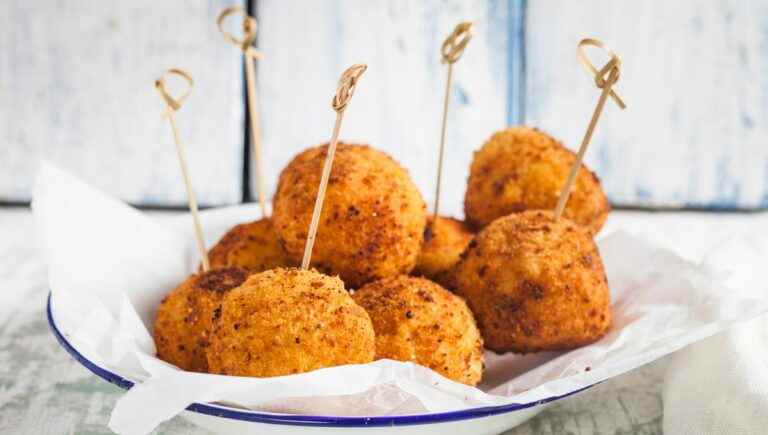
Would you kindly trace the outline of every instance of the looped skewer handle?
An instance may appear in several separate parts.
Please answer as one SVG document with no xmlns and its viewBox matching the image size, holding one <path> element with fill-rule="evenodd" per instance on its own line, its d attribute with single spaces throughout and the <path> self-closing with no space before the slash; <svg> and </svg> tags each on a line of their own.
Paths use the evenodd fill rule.
<svg viewBox="0 0 768 435">
<path fill-rule="evenodd" d="M 564 210 L 576 179 L 588 146 L 607 99 L 609 95 L 623 111 L 627 106 L 622 99 L 612 88 L 620 78 L 621 59 L 602 42 L 596 39 L 587 38 L 580 41 L 577 47 L 578 59 L 582 64 L 594 77 L 596 86 L 600 89 L 601 93 L 576 156 L 574 163 L 559 196 L 554 211 L 555 221 L 560 218 Z M 585 50 L 585 46 L 593 46 L 604 50 L 610 55 L 610 60 L 598 71 L 590 61 Z"/>
<path fill-rule="evenodd" d="M 362 75 L 367 69 L 367 65 L 363 64 L 355 64 L 344 71 L 338 83 L 336 93 L 333 98 L 331 106 L 337 113 L 345 110 L 355 91 L 357 83 Z"/>
<path fill-rule="evenodd" d="M 626 105 L 621 97 L 611 87 L 617 82 L 620 77 L 621 60 L 619 56 L 608 47 L 600 40 L 589 38 L 585 38 L 579 42 L 577 51 L 578 59 L 584 67 L 594 78 L 596 87 L 602 90 L 607 86 L 609 89 L 609 95 L 613 100 L 621 109 L 625 109 Z M 586 52 L 586 46 L 596 47 L 605 51 L 610 57 L 609 61 L 599 70 L 591 62 Z"/>
<path fill-rule="evenodd" d="M 208 258 L 203 236 L 202 227 L 199 216 L 198 207 L 192 184 L 187 162 L 186 149 L 181 140 L 176 121 L 175 112 L 180 109 L 181 105 L 191 92 L 194 82 L 191 76 L 186 72 L 177 68 L 173 68 L 165 71 L 161 77 L 155 81 L 155 88 L 167 104 L 166 113 L 170 122 L 185 186 L 187 193 L 189 209 L 192 217 L 196 241 L 201 258 L 203 271 L 207 272 L 210 268 L 210 263 Z M 188 86 L 179 98 L 175 98 L 170 95 L 166 87 L 165 78 L 170 75 L 175 75 L 181 77 L 187 82 Z"/>
<path fill-rule="evenodd" d="M 248 116 L 250 124 L 250 135 L 252 165 L 255 169 L 257 195 L 263 217 L 268 217 L 266 202 L 266 188 L 264 176 L 261 147 L 261 135 L 256 83 L 254 60 L 263 58 L 261 52 L 257 51 L 253 45 L 256 38 L 257 22 L 241 6 L 233 6 L 224 9 L 217 18 L 217 27 L 227 41 L 241 49 L 245 58 L 246 80 L 246 88 L 248 104 Z M 224 29 L 224 23 L 227 18 L 236 15 L 242 15 L 242 24 L 243 34 L 242 38 L 238 38 Z"/>
<path fill-rule="evenodd" d="M 338 83 L 337 90 L 332 101 L 332 107 L 336 112 L 336 118 L 330 142 L 328 146 L 314 207 L 307 235 L 301 268 L 306 270 L 309 266 L 323 205 L 325 195 L 332 167 L 344 112 L 354 93 L 358 81 L 367 68 L 366 64 L 355 64 L 344 71 Z"/>
<path fill-rule="evenodd" d="M 447 64 L 447 74 L 442 116 L 441 132 L 438 153 L 438 167 L 436 177 L 436 182 L 432 224 L 436 223 L 439 213 L 442 177 L 448 112 L 450 100 L 450 92 L 452 84 L 453 72 L 453 64 L 459 60 L 472 37 L 472 28 L 473 24 L 470 22 L 461 22 L 456 26 L 452 32 L 445 40 L 441 48 L 442 63 Z"/>
<path fill-rule="evenodd" d="M 261 58 L 262 54 L 254 49 L 253 44 L 256 38 L 257 22 L 252 16 L 248 15 L 244 9 L 240 6 L 233 6 L 225 9 L 220 13 L 217 19 L 217 24 L 218 28 L 226 40 L 240 48 L 248 55 L 255 58 Z M 242 15 L 243 19 L 242 25 L 243 31 L 243 35 L 240 39 L 224 29 L 224 23 L 226 18 L 234 15 Z"/>
<path fill-rule="evenodd" d="M 459 60 L 473 35 L 473 24 L 470 22 L 461 22 L 455 27 L 453 31 L 445 40 L 441 48 L 442 62 L 445 63 L 452 64 Z"/>
<path fill-rule="evenodd" d="M 161 77 L 155 81 L 155 87 L 170 109 L 176 111 L 180 109 L 182 104 L 190 94 L 193 86 L 194 86 L 194 82 L 191 76 L 184 70 L 176 68 L 172 68 L 165 71 Z M 166 76 L 174 75 L 180 77 L 185 80 L 188 86 L 180 96 L 176 98 L 171 95 L 166 86 L 166 81 L 165 83 Z"/>
</svg>

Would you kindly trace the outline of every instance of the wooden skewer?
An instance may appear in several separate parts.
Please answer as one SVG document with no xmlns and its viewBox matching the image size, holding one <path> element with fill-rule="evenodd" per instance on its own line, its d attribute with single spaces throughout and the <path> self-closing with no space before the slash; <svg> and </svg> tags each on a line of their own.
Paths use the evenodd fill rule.
<svg viewBox="0 0 768 435">
<path fill-rule="evenodd" d="M 241 6 L 232 6 L 223 10 L 217 18 L 217 26 L 227 41 L 239 47 L 243 52 L 246 69 L 246 85 L 250 126 L 250 136 L 252 160 L 256 179 L 256 184 L 259 203 L 264 217 L 268 217 L 266 205 L 266 198 L 262 154 L 260 124 L 255 78 L 255 61 L 263 57 L 262 53 L 256 50 L 253 46 L 256 36 L 257 21 L 247 14 Z M 243 37 L 239 39 L 225 30 L 223 24 L 226 18 L 234 14 L 239 14 L 243 16 Z"/>
<path fill-rule="evenodd" d="M 577 50 L 579 60 L 582 64 L 594 77 L 596 86 L 602 91 L 576 156 L 575 160 L 565 184 L 560 193 L 554 212 L 554 217 L 557 221 L 561 216 L 567 203 L 588 146 L 607 99 L 610 96 L 622 110 L 626 108 L 624 101 L 612 88 L 620 76 L 621 59 L 599 40 L 587 38 L 579 42 Z M 585 46 L 594 46 L 607 51 L 610 56 L 609 62 L 599 70 L 591 63 L 585 51 Z"/>
<path fill-rule="evenodd" d="M 445 40 L 441 49 L 442 59 L 442 63 L 447 64 L 447 76 L 443 107 L 441 132 L 438 156 L 438 164 L 433 212 L 434 213 L 433 226 L 438 217 L 441 188 L 447 122 L 447 118 L 450 100 L 450 92 L 452 81 L 453 64 L 460 58 L 472 36 L 472 22 L 462 22 L 457 25 L 453 31 Z"/>
<path fill-rule="evenodd" d="M 155 81 L 155 87 L 166 103 L 166 114 L 169 120 L 173 134 L 181 170 L 187 193 L 190 212 L 191 212 L 197 245 L 202 261 L 202 265 L 203 271 L 208 271 L 210 266 L 204 241 L 199 215 L 198 207 L 193 188 L 187 162 L 186 149 L 181 140 L 176 121 L 175 112 L 180 109 L 183 102 L 189 95 L 194 83 L 192 77 L 186 72 L 180 69 L 173 68 L 164 72 L 163 76 Z M 187 82 L 188 86 L 180 97 L 176 98 L 172 97 L 168 91 L 165 84 L 165 77 L 168 75 L 175 75 L 180 77 Z"/>
<path fill-rule="evenodd" d="M 321 178 L 305 245 L 304 253 L 301 268 L 306 270 L 309 266 L 318 227 L 328 181 L 330 175 L 344 112 L 354 93 L 358 81 L 367 68 L 366 64 L 355 64 L 344 71 L 338 83 L 337 91 L 332 101 L 332 107 L 337 113 L 333 130 L 322 172 Z"/>
</svg>

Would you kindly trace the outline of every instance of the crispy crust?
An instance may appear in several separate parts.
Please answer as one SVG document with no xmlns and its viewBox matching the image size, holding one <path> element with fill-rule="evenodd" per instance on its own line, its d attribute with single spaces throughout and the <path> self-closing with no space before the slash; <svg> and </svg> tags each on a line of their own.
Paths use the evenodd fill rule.
<svg viewBox="0 0 768 435">
<path fill-rule="evenodd" d="M 465 212 L 468 221 L 480 229 L 497 218 L 516 212 L 540 209 L 550 210 L 555 207 L 559 194 L 575 159 L 575 155 L 552 137 L 534 128 L 517 127 L 497 132 L 475 153 L 471 167 L 465 199 Z M 564 212 L 564 216 L 585 227 L 594 235 L 600 230 L 610 210 L 609 204 L 597 176 L 582 164 Z"/>
<path fill-rule="evenodd" d="M 155 318 L 153 334 L 158 358 L 189 371 L 206 372 L 208 367 L 204 349 L 208 346 L 213 325 L 212 318 L 225 293 L 243 283 L 246 279 L 249 273 L 245 268 L 224 268 L 196 274 L 190 276 L 164 298 L 159 307 Z"/>
<path fill-rule="evenodd" d="M 339 275 L 348 286 L 355 288 L 373 280 L 410 272 L 416 264 L 426 222 L 426 209 L 423 199 L 405 170 L 387 155 L 368 146 L 338 143 L 312 257 L 312 264 L 324 273 Z M 275 199 L 273 222 L 278 236 L 286 251 L 294 260 L 299 261 L 302 255 L 328 145 L 308 149 L 296 156 L 281 173 Z"/>
<path fill-rule="evenodd" d="M 279 243 L 271 222 L 270 218 L 263 218 L 259 220 L 234 226 L 210 249 L 208 256 L 212 268 L 235 267 L 244 267 L 255 273 L 278 267 L 296 266 L 296 262 L 292 261 Z"/>
<path fill-rule="evenodd" d="M 474 386 L 481 380 L 483 369 L 483 342 L 472 314 L 464 300 L 435 283 L 424 278 L 399 276 L 369 283 L 354 293 L 352 298 L 370 314 L 376 334 L 376 359 L 386 358 L 403 361 L 412 361 L 432 369 L 453 380 Z"/>
<path fill-rule="evenodd" d="M 567 350 L 596 341 L 606 333 L 611 323 L 610 299 L 608 285 L 599 251 L 591 237 L 583 228 L 564 218 L 554 222 L 551 212 L 527 211 L 506 216 L 493 222 L 477 235 L 455 270 L 456 292 L 466 299 L 476 317 L 487 348 L 500 352 L 512 351 L 522 353 L 550 350 Z"/>
<path fill-rule="evenodd" d="M 424 242 L 413 275 L 423 276 L 432 280 L 447 288 L 453 288 L 450 278 L 450 272 L 459 260 L 461 255 L 474 236 L 470 227 L 462 221 L 449 217 L 438 216 L 437 220 L 433 222 L 433 217 L 429 215 L 424 234 Z"/>
<path fill-rule="evenodd" d="M 321 274 L 313 270 L 287 269 L 278 268 L 253 275 L 242 285 L 225 296 L 210 345 L 206 350 L 210 372 L 231 375 L 262 377 L 285 375 L 345 364 L 367 363 L 373 360 L 375 350 L 374 331 L 368 314 L 352 300 L 340 279 Z"/>
</svg>

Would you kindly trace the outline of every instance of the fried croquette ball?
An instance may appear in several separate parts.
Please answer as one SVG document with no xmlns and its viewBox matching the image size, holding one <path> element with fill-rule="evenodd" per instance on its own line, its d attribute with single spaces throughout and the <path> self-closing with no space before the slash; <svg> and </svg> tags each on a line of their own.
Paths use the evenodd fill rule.
<svg viewBox="0 0 768 435">
<path fill-rule="evenodd" d="M 210 345 L 207 350 L 208 364 L 211 373 L 243 376 L 266 377 L 294 374 L 337 365 L 367 363 L 373 360 L 375 349 L 374 331 L 370 318 L 363 308 L 355 303 L 338 277 L 330 277 L 313 270 L 302 270 L 294 268 L 279 268 L 252 275 L 244 284 L 228 293 L 223 300 Z"/>
<path fill-rule="evenodd" d="M 535 128 L 517 127 L 497 132 L 475 153 L 471 167 L 465 199 L 465 213 L 469 222 L 480 229 L 497 218 L 516 212 L 540 209 L 553 210 L 575 159 L 575 154 L 553 138 Z M 583 165 L 579 171 L 563 215 L 595 234 L 600 230 L 608 214 L 610 207 L 596 175 Z"/>
<path fill-rule="evenodd" d="M 424 242 L 413 274 L 426 277 L 448 288 L 453 288 L 450 279 L 450 273 L 456 263 L 460 260 L 460 256 L 475 235 L 468 225 L 462 221 L 449 217 L 438 216 L 436 220 L 429 215 L 424 234 Z"/>
<path fill-rule="evenodd" d="M 527 211 L 506 216 L 493 222 L 477 235 L 455 270 L 456 292 L 465 298 L 476 317 L 487 348 L 500 352 L 510 351 L 524 353 L 548 350 L 567 350 L 596 341 L 606 333 L 611 323 L 609 290 L 600 254 L 589 233 L 582 227 L 565 218 L 555 221 L 551 212 L 541 211 Z"/>
<path fill-rule="evenodd" d="M 289 258 L 280 244 L 274 231 L 271 220 L 266 217 L 253 222 L 237 225 L 230 229 L 208 253 L 211 268 L 234 267 L 232 266 L 243 267 L 255 273 L 278 267 L 293 266 L 297 264 Z"/>
<path fill-rule="evenodd" d="M 376 359 L 385 358 L 402 361 L 411 361 L 430 368 L 448 378 L 469 385 L 475 385 L 481 380 L 483 369 L 483 342 L 472 314 L 464 300 L 435 283 L 424 278 L 403 275 L 369 283 L 355 292 L 351 297 L 370 314 L 376 334 Z"/>
<path fill-rule="evenodd" d="M 191 275 L 163 299 L 156 314 L 153 333 L 158 358 L 187 371 L 204 372 L 208 370 L 205 348 L 209 345 L 214 313 L 226 293 L 244 282 L 249 273 L 245 268 L 222 268 Z"/>
<path fill-rule="evenodd" d="M 415 265 L 420 251 L 426 222 L 426 206 L 419 192 L 404 169 L 389 156 L 368 146 L 338 143 L 328 184 L 312 257 L 312 265 L 322 272 L 339 276 L 349 287 L 356 288 L 368 282 L 386 277 L 409 273 Z M 285 249 L 297 262 L 302 257 L 328 145 L 308 149 L 296 156 L 281 173 L 275 199 L 273 222 L 277 233 Z"/>
</svg>

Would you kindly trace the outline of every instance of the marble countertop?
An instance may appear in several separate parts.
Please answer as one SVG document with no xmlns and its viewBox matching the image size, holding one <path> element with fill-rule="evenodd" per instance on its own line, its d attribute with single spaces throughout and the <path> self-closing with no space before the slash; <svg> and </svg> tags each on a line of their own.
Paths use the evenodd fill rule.
<svg viewBox="0 0 768 435">
<path fill-rule="evenodd" d="M 48 330 L 44 309 L 48 290 L 45 264 L 38 252 L 32 216 L 27 208 L 0 208 L 0 316 L 0 433 L 47 434 L 79 433 L 109 434 L 107 423 L 115 401 L 121 396 L 121 390 L 93 375 L 77 363 L 60 347 Z M 510 435 L 621 434 L 660 434 L 662 430 L 662 385 L 666 363 L 664 359 L 605 382 L 585 392 L 557 402 L 533 419 L 506 433 Z M 648 212 L 621 211 L 612 213 L 604 233 L 621 228 L 657 242 L 692 260 L 698 260 L 710 249 L 734 234 L 752 231 L 764 231 L 768 226 L 768 213 L 738 213 Z M 159 427 L 155 433 L 172 434 L 199 434 L 208 433 L 177 417 Z M 163 217 L 174 213 L 156 213 Z"/>
</svg>

